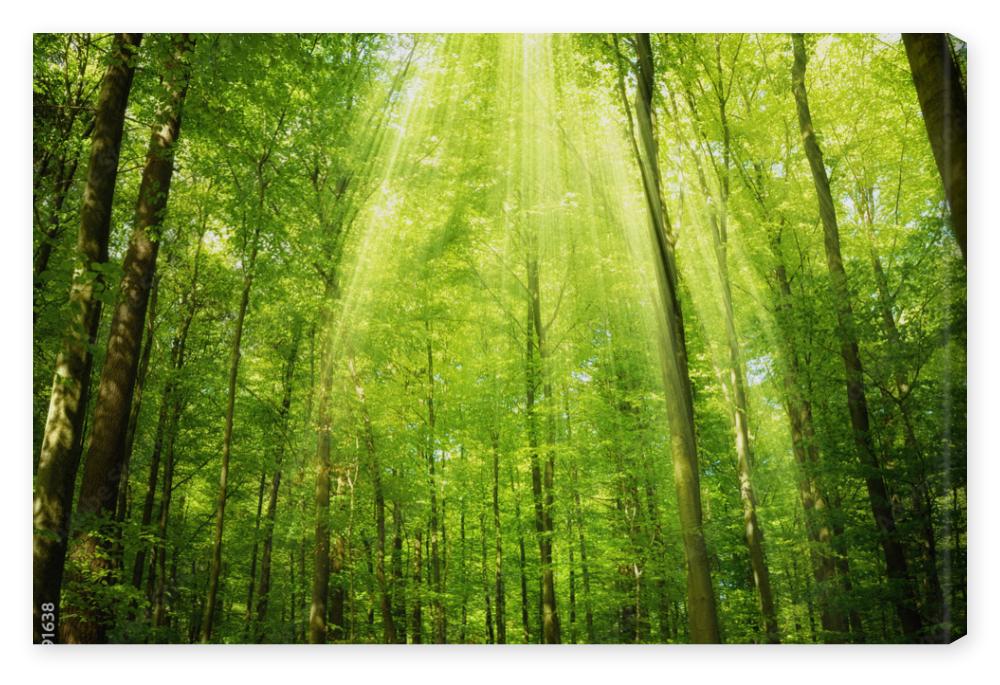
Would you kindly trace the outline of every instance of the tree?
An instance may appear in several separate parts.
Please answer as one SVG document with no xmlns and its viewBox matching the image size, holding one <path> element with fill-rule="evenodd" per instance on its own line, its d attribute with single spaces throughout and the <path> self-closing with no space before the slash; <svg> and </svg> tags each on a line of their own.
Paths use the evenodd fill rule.
<svg viewBox="0 0 1000 685">
<path fill-rule="evenodd" d="M 174 167 L 175 150 L 180 132 L 181 112 L 188 85 L 188 60 L 195 41 L 185 33 L 173 37 L 165 67 L 163 85 L 165 96 L 158 123 L 153 129 L 139 193 L 133 230 L 124 262 L 119 299 L 114 312 L 94 410 L 94 416 L 77 509 L 78 516 L 88 522 L 74 543 L 72 554 L 77 563 L 90 571 L 98 582 L 107 582 L 107 561 L 102 552 L 104 545 L 101 519 L 114 513 L 123 463 L 128 419 L 137 371 L 142 333 L 151 286 L 155 278 L 156 262 Z M 83 606 L 74 621 L 63 624 L 63 640 L 67 642 L 105 642 L 111 618 Z"/>
<path fill-rule="evenodd" d="M 92 361 L 91 346 L 96 340 L 101 311 L 102 267 L 107 262 L 112 200 L 114 194 L 126 107 L 135 69 L 134 55 L 141 42 L 142 34 L 116 34 L 96 107 L 84 201 L 81 206 L 81 221 L 77 244 L 77 265 L 69 298 L 72 315 L 58 356 L 36 476 L 33 509 L 33 640 L 41 642 L 43 633 L 56 633 L 58 621 L 54 619 L 52 629 L 42 630 L 41 604 L 53 604 L 56 618 L 61 618 L 59 612 L 64 562 L 66 554 L 73 493 L 82 450 L 82 426 L 88 401 Z"/>
<path fill-rule="evenodd" d="M 857 455 L 865 471 L 864 478 L 873 515 L 880 534 L 880 541 L 889 577 L 899 585 L 894 603 L 905 634 L 911 640 L 916 640 L 922 628 L 922 620 L 916 608 L 904 551 L 897 534 L 896 523 L 881 467 L 872 440 L 868 408 L 848 278 L 843 263 L 836 213 L 826 169 L 813 126 L 805 83 L 806 53 L 802 34 L 793 34 L 794 59 L 792 73 L 792 82 L 803 144 L 813 177 L 824 231 L 824 242 L 832 294 L 836 309 L 841 355 L 845 369 L 848 405 Z"/>
<path fill-rule="evenodd" d="M 954 58 L 951 40 L 947 34 L 925 34 L 903 33 L 903 40 L 928 135 L 944 188 L 951 214 L 953 230 L 963 257 L 967 260 L 967 119 L 964 80 Z"/>
<path fill-rule="evenodd" d="M 671 437 L 671 448 L 688 575 L 688 619 L 693 642 L 720 642 L 718 622 L 706 548 L 702 530 L 702 513 L 696 440 L 683 318 L 678 297 L 678 277 L 673 248 L 674 238 L 663 199 L 655 133 L 653 102 L 654 86 L 654 63 L 648 34 L 636 34 L 637 61 L 635 69 L 638 86 L 635 107 L 639 132 L 637 141 L 633 132 L 633 145 L 642 176 L 656 261 L 656 275 L 664 316 L 657 322 L 662 328 L 661 359 Z"/>
</svg>

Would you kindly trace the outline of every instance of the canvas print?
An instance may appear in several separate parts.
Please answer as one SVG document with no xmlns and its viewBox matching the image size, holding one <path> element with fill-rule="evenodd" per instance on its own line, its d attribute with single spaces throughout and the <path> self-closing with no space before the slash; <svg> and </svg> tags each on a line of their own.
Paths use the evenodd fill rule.
<svg viewBox="0 0 1000 685">
<path fill-rule="evenodd" d="M 33 36 L 33 642 L 38 643 L 476 643 L 949 643 L 966 632 L 966 45 L 948 34 L 38 34 Z"/>
</svg>

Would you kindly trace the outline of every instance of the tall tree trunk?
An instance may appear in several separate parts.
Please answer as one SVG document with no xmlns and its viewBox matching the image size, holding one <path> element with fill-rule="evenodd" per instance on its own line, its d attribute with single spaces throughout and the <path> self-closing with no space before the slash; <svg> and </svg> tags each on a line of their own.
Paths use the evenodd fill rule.
<svg viewBox="0 0 1000 685">
<path fill-rule="evenodd" d="M 431 329 L 429 319 L 426 324 L 426 353 L 427 365 L 426 370 L 427 388 L 425 401 L 427 410 L 427 430 L 424 451 L 428 467 L 430 510 L 430 559 L 431 581 L 433 593 L 431 604 L 433 623 L 433 641 L 438 644 L 446 643 L 446 619 L 443 600 L 442 564 L 439 548 L 441 544 L 441 525 L 439 521 L 435 445 L 435 428 L 436 418 L 434 402 L 434 383 L 433 350 L 431 336 Z"/>
<path fill-rule="evenodd" d="M 349 362 L 349 370 L 353 380 L 362 418 L 363 430 L 363 438 L 369 461 L 370 474 L 372 478 L 376 524 L 376 544 L 374 562 L 374 572 L 379 594 L 379 604 L 383 627 L 383 641 L 388 644 L 396 643 L 396 631 L 392 613 L 391 601 L 385 571 L 385 544 L 386 540 L 385 519 L 385 503 L 382 482 L 382 468 L 375 444 L 372 424 L 368 410 L 365 391 L 352 359 Z"/>
<path fill-rule="evenodd" d="M 278 496 L 282 473 L 282 464 L 289 439 L 288 422 L 292 398 L 292 389 L 295 365 L 297 360 L 302 325 L 296 321 L 293 331 L 291 344 L 285 366 L 282 399 L 279 412 L 279 424 L 280 438 L 275 459 L 275 468 L 269 493 L 264 528 L 264 540 L 261 556 L 259 585 L 257 592 L 257 603 L 255 620 L 255 639 L 258 643 L 263 641 L 265 634 L 270 589 L 274 531 Z"/>
<path fill-rule="evenodd" d="M 327 638 L 326 622 L 328 609 L 330 564 L 330 536 L 329 519 L 330 515 L 331 427 L 330 405 L 333 380 L 333 357 L 331 324 L 333 319 L 332 307 L 337 294 L 336 281 L 332 278 L 327 278 L 324 297 L 317 328 L 321 336 L 320 349 L 320 372 L 319 395 L 317 402 L 317 448 L 316 452 L 317 472 L 315 492 L 316 520 L 314 544 L 314 571 L 311 603 L 309 617 L 309 642 L 315 644 L 325 643 Z"/>
<path fill-rule="evenodd" d="M 158 235 L 166 212 L 176 146 L 181 124 L 181 112 L 188 85 L 188 54 L 193 47 L 193 40 L 185 34 L 175 36 L 172 51 L 165 68 L 164 84 L 167 97 L 158 115 L 158 123 L 153 130 L 141 182 L 134 226 L 125 258 L 119 297 L 112 320 L 105 361 L 99 385 L 89 446 L 78 503 L 78 514 L 88 524 L 74 545 L 73 555 L 76 562 L 103 582 L 110 582 L 107 557 L 103 552 L 107 539 L 105 518 L 114 513 L 124 456 L 125 438 L 137 371 L 143 327 L 151 288 L 156 272 L 156 260 L 160 242 Z M 94 588 L 87 588 L 74 622 L 64 624 L 64 642 L 105 642 L 113 619 L 105 610 L 96 608 L 88 598 Z"/>
<path fill-rule="evenodd" d="M 509 468 L 511 491 L 514 501 L 515 517 L 518 539 L 518 556 L 520 588 L 520 598 L 521 618 L 524 642 L 532 643 L 528 606 L 528 596 L 526 566 L 526 556 L 520 504 L 517 489 L 517 481 L 515 468 L 512 463 Z"/>
<path fill-rule="evenodd" d="M 764 549 L 763 531 L 758 520 L 755 494 L 752 482 L 753 455 L 750 440 L 748 402 L 745 384 L 745 373 L 735 321 L 728 258 L 728 220 L 730 153 L 730 137 L 725 95 L 719 91 L 720 122 L 723 130 L 722 161 L 715 165 L 719 175 L 720 197 L 716 206 L 697 151 L 692 148 L 699 184 L 704 197 L 720 285 L 728 351 L 728 367 L 723 386 L 730 406 L 737 458 L 737 467 L 745 537 L 749 555 L 754 585 L 757 592 L 767 643 L 780 643 L 775 606 Z M 694 113 L 694 100 L 690 97 L 689 102 Z"/>
<path fill-rule="evenodd" d="M 150 461 L 146 490 L 140 522 L 141 530 L 146 533 L 151 524 L 155 502 L 157 483 L 160 470 L 160 463 L 164 445 L 167 436 L 168 424 L 172 414 L 171 409 L 171 385 L 169 381 L 164 387 L 164 392 L 161 401 L 153 449 Z M 141 590 L 148 546 L 142 542 L 133 561 L 132 584 L 137 590 Z"/>
<path fill-rule="evenodd" d="M 798 353 L 794 345 L 792 292 L 780 246 L 780 233 L 777 233 L 773 246 L 776 262 L 774 272 L 778 290 L 777 317 L 780 329 L 778 337 L 784 342 L 784 384 L 786 397 L 785 408 L 789 422 L 793 453 L 799 470 L 798 491 L 805 518 L 806 531 L 810 541 L 810 557 L 820 600 L 820 618 L 824 633 L 824 640 L 828 642 L 843 642 L 848 632 L 847 617 L 834 600 L 836 568 L 831 529 L 827 518 L 829 514 L 827 502 L 818 482 L 816 473 L 819 467 L 819 447 L 814 431 L 811 401 L 804 394 Z"/>
<path fill-rule="evenodd" d="M 536 532 L 538 539 L 541 573 L 541 616 L 542 642 L 546 644 L 558 644 L 561 640 L 554 585 L 552 500 L 554 464 L 550 445 L 545 446 L 546 455 L 544 469 L 541 463 L 539 433 L 536 404 L 536 393 L 540 386 L 544 386 L 545 401 L 550 401 L 550 385 L 543 383 L 545 354 L 544 341 L 544 330 L 541 322 L 539 268 L 537 253 L 537 236 L 530 236 L 527 263 L 528 299 L 526 349 L 526 417 L 530 456 Z"/>
<path fill-rule="evenodd" d="M 894 582 L 893 601 L 906 638 L 912 641 L 919 639 L 923 624 L 916 605 L 904 551 L 898 537 L 895 520 L 880 464 L 873 445 L 863 379 L 863 372 L 850 297 L 849 284 L 842 260 L 836 214 L 826 170 L 813 128 L 805 84 L 806 54 L 802 34 L 793 34 L 794 59 L 792 73 L 792 84 L 803 142 L 815 185 L 824 229 L 824 240 L 833 298 L 835 304 L 841 345 L 841 354 L 845 367 L 848 404 L 856 449 L 863 468 L 871 507 L 875 520 L 889 578 Z"/>
<path fill-rule="evenodd" d="M 494 562 L 495 589 L 496 625 L 496 640 L 498 644 L 506 644 L 506 606 L 505 589 L 502 565 L 503 555 L 502 529 L 501 524 L 499 490 L 499 435 L 494 429 L 491 433 L 492 465 L 492 506 L 494 530 L 495 553 Z"/>
<path fill-rule="evenodd" d="M 856 203 L 866 230 L 869 246 L 869 256 L 875 281 L 883 333 L 890 350 L 892 373 L 892 390 L 886 393 L 896 406 L 901 420 L 905 454 L 908 467 L 917 469 L 916 479 L 911 478 L 910 499 L 912 513 L 919 525 L 920 547 L 926 586 L 925 597 L 926 619 L 937 628 L 936 641 L 950 642 L 950 627 L 944 625 L 944 597 L 938 573 L 937 543 L 933 522 L 933 501 L 928 484 L 928 476 L 922 448 L 916 434 L 909 398 L 912 387 L 906 376 L 906 370 L 900 358 L 903 342 L 893 311 L 893 299 L 886 274 L 875 244 L 875 200 L 874 187 L 860 188 Z"/>
<path fill-rule="evenodd" d="M 411 614 L 411 625 L 410 632 L 412 636 L 412 644 L 419 644 L 423 642 L 421 589 L 422 581 L 422 532 L 420 526 L 416 526 L 414 532 L 413 555 L 413 571 L 414 593 L 413 606 Z"/>
<path fill-rule="evenodd" d="M 61 615 L 60 600 L 73 494 L 82 448 L 82 429 L 90 383 L 92 360 L 91 345 L 95 344 L 102 305 L 96 294 L 103 288 L 99 267 L 107 261 L 112 204 L 117 175 L 125 112 L 134 73 L 134 54 L 141 42 L 141 34 L 116 34 L 111 51 L 111 61 L 103 79 L 97 103 L 87 178 L 81 210 L 81 220 L 76 249 L 77 263 L 69 296 L 71 315 L 56 361 L 53 384 L 34 486 L 33 509 L 33 641 L 37 643 L 56 636 Z M 52 614 L 51 620 L 43 620 L 43 614 Z"/>
<path fill-rule="evenodd" d="M 234 421 L 237 384 L 241 357 L 241 344 L 255 272 L 255 264 L 259 247 L 261 217 L 258 216 L 254 232 L 251 238 L 250 253 L 246 263 L 239 307 L 231 344 L 227 392 L 227 400 L 220 469 L 219 488 L 217 495 L 211 566 L 209 573 L 209 582 L 201 629 L 200 642 L 205 643 L 210 642 L 215 619 L 219 580 L 222 569 L 222 551 L 226 501 L 228 497 L 228 483 Z M 263 208 L 263 186 L 260 191 L 260 207 Z"/>
<path fill-rule="evenodd" d="M 488 566 L 487 556 L 486 531 L 486 512 L 483 508 L 480 513 L 481 549 L 481 580 L 483 588 L 483 593 L 485 613 L 485 621 L 487 644 L 493 644 L 496 642 L 492 610 L 492 606 L 490 587 L 487 570 Z"/>
<path fill-rule="evenodd" d="M 904 33 L 902 37 L 926 128 L 951 213 L 952 227 L 964 260 L 967 260 L 967 113 L 966 94 L 960 70 L 954 59 L 947 34 L 939 33 L 926 34 Z"/>
<path fill-rule="evenodd" d="M 44 230 L 43 237 L 35 253 L 33 263 L 33 320 L 37 320 L 38 311 L 42 303 L 41 299 L 47 280 L 42 277 L 46 274 L 51 256 L 63 232 L 63 224 L 60 216 L 76 175 L 81 151 L 77 150 L 68 161 L 65 157 L 65 150 L 60 156 L 52 189 L 52 206 L 49 214 L 48 227 Z M 82 138 L 87 138 L 93 130 L 93 123 L 82 133 Z M 76 106 L 81 107 L 85 106 L 81 100 Z M 68 131 L 72 130 L 71 122 Z"/>
<path fill-rule="evenodd" d="M 204 215 L 195 253 L 190 284 L 184 297 L 185 313 L 171 346 L 171 373 L 166 381 L 162 401 L 163 405 L 170 405 L 170 415 L 164 431 L 166 438 L 166 445 L 163 449 L 166 458 L 163 468 L 164 474 L 159 509 L 151 575 L 155 575 L 152 594 L 152 620 L 154 628 L 163 627 L 166 621 L 165 606 L 166 580 L 166 540 L 173 486 L 174 458 L 174 444 L 184 404 L 178 390 L 179 379 L 185 363 L 187 340 L 191 325 L 199 307 L 197 292 L 200 256 L 208 219 Z M 137 578 L 133 575 L 134 585 Z M 161 430 L 158 424 L 157 433 Z"/>
<path fill-rule="evenodd" d="M 403 534 L 402 507 L 398 499 L 394 498 L 392 504 L 393 536 L 391 562 L 391 578 L 390 582 L 394 623 L 397 629 L 397 643 L 406 644 L 407 623 L 406 616 L 406 582 L 403 572 Z"/>
<path fill-rule="evenodd" d="M 636 34 L 638 57 L 636 67 L 638 90 L 635 101 L 639 135 L 632 131 L 633 148 L 639 164 L 649 213 L 658 286 L 663 306 L 663 316 L 658 318 L 662 343 L 660 347 L 675 483 L 687 568 L 688 619 L 691 640 L 696 643 L 715 643 L 721 640 L 702 522 L 702 513 L 692 393 L 690 385 L 683 317 L 680 304 L 678 278 L 674 255 L 674 239 L 665 204 L 663 200 L 654 123 L 653 99 L 655 78 L 652 51 L 648 34 Z"/>
<path fill-rule="evenodd" d="M 266 490 L 267 480 L 266 471 L 262 471 L 259 482 L 258 499 L 253 537 L 253 544 L 251 554 L 251 562 L 245 607 L 245 624 L 246 634 L 251 640 L 253 636 L 253 624 L 254 616 L 253 612 L 254 594 L 256 589 L 257 575 L 257 564 L 261 522 L 263 510 L 264 495 Z"/>
<path fill-rule="evenodd" d="M 129 485 L 130 467 L 137 427 L 142 404 L 142 398 L 152 350 L 155 343 L 156 311 L 159 277 L 157 276 L 152 287 L 143 346 L 138 367 L 136 385 L 126 431 L 125 450 L 115 516 L 115 520 L 119 526 L 123 524 L 127 517 L 129 502 Z M 124 563 L 123 556 L 124 550 L 123 541 L 120 536 L 115 540 L 113 555 L 115 565 L 121 568 Z"/>
</svg>

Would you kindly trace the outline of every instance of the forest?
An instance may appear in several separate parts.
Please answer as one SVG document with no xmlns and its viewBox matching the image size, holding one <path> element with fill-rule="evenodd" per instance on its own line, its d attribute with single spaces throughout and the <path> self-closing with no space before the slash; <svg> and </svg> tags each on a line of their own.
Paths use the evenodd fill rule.
<svg viewBox="0 0 1000 685">
<path fill-rule="evenodd" d="M 34 34 L 32 42 L 33 643 L 949 643 L 966 633 L 966 45 L 948 34 Z"/>
</svg>

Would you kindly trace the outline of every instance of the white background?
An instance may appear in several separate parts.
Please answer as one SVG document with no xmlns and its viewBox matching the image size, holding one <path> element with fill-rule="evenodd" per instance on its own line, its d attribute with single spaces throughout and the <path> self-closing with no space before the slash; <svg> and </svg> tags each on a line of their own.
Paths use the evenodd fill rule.
<svg viewBox="0 0 1000 685">
<path fill-rule="evenodd" d="M 868 685 L 999 682 L 1000 632 L 997 628 L 998 510 L 990 485 L 1000 485 L 996 451 L 988 439 L 998 434 L 996 412 L 998 304 L 997 221 L 988 221 L 1000 189 L 997 141 L 1000 35 L 988 3 L 959 0 L 833 0 L 745 0 L 739 3 L 716 0 L 557 0 L 328 0 L 324 1 L 276 0 L 209 4 L 208 0 L 112 1 L 9 0 L 3 6 L 2 73 L 0 188 L 2 192 L 0 268 L 2 314 L 0 460 L 0 555 L 0 679 L 9 682 L 57 685 L 96 682 L 165 683 L 169 684 L 271 682 L 277 685 L 322 684 L 453 682 L 573 685 L 578 682 L 655 683 L 721 682 Z M 106 31 L 529 31 L 748 31 L 865 32 L 944 31 L 953 33 L 969 42 L 970 229 L 968 247 L 969 299 L 969 636 L 950 646 L 619 646 L 505 647 L 284 646 L 194 647 L 174 646 L 38 647 L 30 645 L 31 585 L 30 537 L 31 423 L 31 323 L 30 284 L 31 32 Z"/>
</svg>

